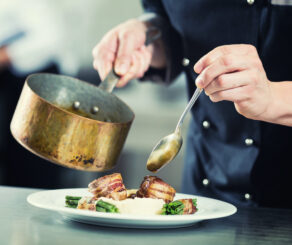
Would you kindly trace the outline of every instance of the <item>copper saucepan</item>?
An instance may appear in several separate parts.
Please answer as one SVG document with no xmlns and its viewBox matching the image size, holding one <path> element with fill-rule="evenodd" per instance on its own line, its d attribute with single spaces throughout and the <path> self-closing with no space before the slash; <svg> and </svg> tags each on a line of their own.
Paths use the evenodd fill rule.
<svg viewBox="0 0 292 245">
<path fill-rule="evenodd" d="M 133 111 L 120 99 L 111 93 L 119 79 L 113 69 L 99 87 L 87 83 L 77 79 L 66 76 L 42 73 L 29 75 L 26 80 L 11 123 L 11 131 L 15 139 L 23 146 L 39 156 L 57 164 L 71 168 L 89 171 L 104 171 L 112 169 L 115 165 L 125 142 L 127 135 L 134 117 Z M 151 27 L 147 30 L 145 46 L 156 40 L 161 36 L 161 32 L 157 28 Z"/>
<path fill-rule="evenodd" d="M 32 152 L 43 158 L 66 167 L 89 171 L 105 171 L 113 168 L 122 149 L 132 122 L 134 118 L 134 113 L 125 103 L 113 94 L 109 93 L 114 86 L 105 86 L 106 81 L 102 86 L 98 87 L 74 78 L 59 75 L 40 73 L 30 75 L 26 80 L 11 123 L 11 131 L 15 139 L 23 146 Z"/>
</svg>

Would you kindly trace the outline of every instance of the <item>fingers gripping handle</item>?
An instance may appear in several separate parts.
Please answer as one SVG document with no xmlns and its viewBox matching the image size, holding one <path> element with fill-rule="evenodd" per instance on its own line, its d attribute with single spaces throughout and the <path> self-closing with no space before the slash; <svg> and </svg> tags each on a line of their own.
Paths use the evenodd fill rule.
<svg viewBox="0 0 292 245">
<path fill-rule="evenodd" d="M 120 76 L 115 73 L 114 69 L 113 67 L 104 80 L 99 86 L 99 88 L 110 93 L 111 93 L 118 82 L 120 78 Z M 161 37 L 161 32 L 158 28 L 154 27 L 149 27 L 147 31 L 146 32 L 146 37 L 145 44 L 146 46 L 150 44 L 155 41 Z"/>
<path fill-rule="evenodd" d="M 106 92 L 111 93 L 118 82 L 120 78 L 115 72 L 112 68 L 104 80 L 100 83 L 99 88 L 103 90 L 104 91 L 108 91 Z"/>
</svg>

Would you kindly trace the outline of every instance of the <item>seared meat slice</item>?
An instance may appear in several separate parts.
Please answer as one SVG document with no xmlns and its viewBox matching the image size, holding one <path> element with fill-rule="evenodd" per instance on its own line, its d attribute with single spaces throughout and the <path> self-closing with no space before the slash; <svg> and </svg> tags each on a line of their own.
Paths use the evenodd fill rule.
<svg viewBox="0 0 292 245">
<path fill-rule="evenodd" d="M 143 181 L 142 182 L 138 191 L 137 192 L 137 197 L 142 197 L 158 199 L 162 199 L 167 203 L 172 202 L 176 192 L 175 189 L 161 179 L 155 176 L 145 176 Z"/>
<path fill-rule="evenodd" d="M 137 193 L 137 189 L 127 189 L 127 198 L 131 198 L 132 199 L 136 198 Z"/>
<path fill-rule="evenodd" d="M 183 213 L 181 214 L 194 214 L 197 210 L 196 205 L 195 207 L 194 200 L 192 199 L 179 199 L 178 201 L 182 202 L 184 205 Z"/>
<path fill-rule="evenodd" d="M 127 192 L 125 186 L 124 186 L 122 177 L 120 173 L 115 173 L 113 174 L 104 176 L 97 179 L 88 184 L 89 189 L 89 193 L 90 192 L 96 197 L 102 197 L 111 198 L 115 200 L 123 200 L 127 198 Z"/>
<path fill-rule="evenodd" d="M 77 209 L 81 209 L 85 210 L 96 211 L 96 206 L 97 198 L 95 197 L 82 197 L 78 202 L 78 204 Z"/>
</svg>

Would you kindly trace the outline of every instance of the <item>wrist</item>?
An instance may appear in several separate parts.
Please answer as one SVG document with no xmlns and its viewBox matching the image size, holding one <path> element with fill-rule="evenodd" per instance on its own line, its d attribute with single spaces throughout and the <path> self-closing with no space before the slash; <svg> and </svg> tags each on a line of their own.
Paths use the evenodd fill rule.
<svg viewBox="0 0 292 245">
<path fill-rule="evenodd" d="M 268 122 L 289 126 L 292 126 L 292 100 L 290 99 L 291 95 L 292 87 L 292 83 L 290 82 L 273 82 L 269 81 L 270 95 L 270 99 L 267 108 L 266 112 L 262 114 L 263 118 L 261 120 Z"/>
</svg>

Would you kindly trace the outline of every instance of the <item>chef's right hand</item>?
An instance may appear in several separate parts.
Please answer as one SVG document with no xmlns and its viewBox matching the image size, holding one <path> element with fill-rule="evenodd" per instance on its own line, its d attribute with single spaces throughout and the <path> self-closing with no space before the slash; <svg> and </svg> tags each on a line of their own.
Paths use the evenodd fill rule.
<svg viewBox="0 0 292 245">
<path fill-rule="evenodd" d="M 113 67 L 115 71 L 121 78 L 117 85 L 119 87 L 126 85 L 130 80 L 143 77 L 144 73 L 148 70 L 153 56 L 153 44 L 145 46 L 146 34 L 147 27 L 145 23 L 135 19 L 133 19 L 119 25 L 107 33 L 102 39 L 94 48 L 92 52 L 94 60 L 93 65 L 100 75 L 101 80 L 104 80 L 106 76 Z"/>
</svg>

